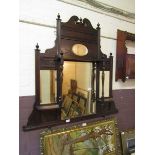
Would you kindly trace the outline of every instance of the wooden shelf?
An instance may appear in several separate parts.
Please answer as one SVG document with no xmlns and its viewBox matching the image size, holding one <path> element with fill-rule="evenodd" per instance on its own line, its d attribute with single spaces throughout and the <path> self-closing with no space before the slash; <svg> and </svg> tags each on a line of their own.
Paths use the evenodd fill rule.
<svg viewBox="0 0 155 155">
<path fill-rule="evenodd" d="M 60 108 L 58 104 L 54 104 L 50 105 L 52 104 L 43 105 L 45 104 L 36 106 L 37 110 L 52 110 L 59 109 Z"/>
</svg>

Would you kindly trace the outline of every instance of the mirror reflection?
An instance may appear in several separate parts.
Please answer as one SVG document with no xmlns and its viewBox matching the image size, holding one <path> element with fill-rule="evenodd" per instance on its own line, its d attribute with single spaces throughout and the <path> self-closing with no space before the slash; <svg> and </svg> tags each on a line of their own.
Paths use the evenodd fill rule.
<svg viewBox="0 0 155 155">
<path fill-rule="evenodd" d="M 82 44 L 74 44 L 72 48 L 73 53 L 76 55 L 80 56 L 84 56 L 88 54 L 88 50 L 86 46 Z"/>
<path fill-rule="evenodd" d="M 110 81 L 110 71 L 100 71 L 100 93 L 99 97 L 101 98 L 102 96 L 107 97 L 109 97 L 110 94 L 109 93 L 110 89 L 109 91 L 110 87 L 109 89 Z"/>
<path fill-rule="evenodd" d="M 56 82 L 56 70 L 40 70 L 40 104 L 54 104 L 56 101 L 56 89 L 57 85 Z"/>
<path fill-rule="evenodd" d="M 92 114 L 92 109 L 93 104 L 91 102 L 91 91 L 92 91 L 91 87 L 92 67 L 92 63 L 84 62 L 69 62 L 65 61 L 64 63 L 63 76 L 62 93 L 63 95 L 62 112 L 61 118 L 63 119 L 67 119 Z"/>
</svg>

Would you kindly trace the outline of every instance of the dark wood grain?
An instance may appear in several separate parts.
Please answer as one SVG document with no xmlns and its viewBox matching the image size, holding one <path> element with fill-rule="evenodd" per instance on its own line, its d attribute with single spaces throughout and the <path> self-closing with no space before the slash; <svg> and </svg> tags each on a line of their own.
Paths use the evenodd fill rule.
<svg viewBox="0 0 155 155">
<path fill-rule="evenodd" d="M 135 34 L 130 33 L 126 31 L 117 30 L 117 39 L 116 56 L 116 67 L 115 80 L 118 81 L 116 80 L 121 79 L 124 83 L 128 78 L 130 79 L 134 79 L 135 77 L 135 57 L 130 55 L 131 54 L 127 54 L 127 49 L 125 45 L 125 42 L 126 40 L 135 41 Z"/>
<path fill-rule="evenodd" d="M 99 75 L 100 71 L 104 71 L 105 70 L 110 71 L 110 83 L 109 87 L 110 87 L 109 94 L 110 94 L 109 98 L 112 98 L 112 79 L 113 63 L 113 59 L 112 55 L 108 56 L 102 53 L 100 43 L 100 26 L 98 23 L 96 29 L 92 27 L 91 22 L 87 18 L 81 19 L 76 16 L 72 16 L 67 23 L 61 22 L 60 15 L 58 15 L 57 20 L 57 36 L 54 47 L 49 49 L 45 50 L 45 53 L 40 53 L 38 44 L 35 51 L 35 70 L 36 98 L 33 110 L 31 114 L 28 119 L 27 125 L 22 128 L 26 131 L 42 128 L 49 126 L 53 126 L 61 124 L 65 124 L 66 122 L 61 120 L 62 93 L 63 67 L 64 61 L 92 62 L 93 66 L 92 73 L 92 99 L 96 104 L 96 114 L 75 118 L 71 119 L 71 122 L 74 122 L 107 115 L 116 113 L 118 111 L 113 100 L 108 100 L 104 101 L 104 91 L 101 98 L 99 96 L 99 88 L 100 82 Z M 55 106 L 49 105 L 40 105 L 40 70 L 57 70 L 57 100 Z M 86 46 L 88 50 L 88 54 L 84 56 L 80 56 L 76 55 L 72 52 L 72 46 L 75 44 L 82 44 Z M 96 82 L 96 90 L 94 86 Z"/>
</svg>

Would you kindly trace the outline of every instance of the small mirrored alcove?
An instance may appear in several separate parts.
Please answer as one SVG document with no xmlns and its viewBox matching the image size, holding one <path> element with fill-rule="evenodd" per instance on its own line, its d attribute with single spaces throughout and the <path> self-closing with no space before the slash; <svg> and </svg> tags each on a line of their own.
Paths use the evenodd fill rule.
<svg viewBox="0 0 155 155">
<path fill-rule="evenodd" d="M 43 105 L 48 104 L 52 104 L 56 103 L 56 97 L 57 87 L 56 70 L 40 70 L 40 104 Z"/>
<path fill-rule="evenodd" d="M 87 120 L 91 118 L 101 117 L 118 112 L 118 110 L 116 109 L 112 94 L 112 81 L 113 61 L 113 57 L 111 53 L 109 57 L 107 55 L 103 54 L 100 48 L 100 26 L 101 25 L 97 24 L 97 28 L 93 28 L 90 22 L 87 18 L 81 19 L 76 16 L 72 16 L 67 22 L 62 22 L 58 14 L 57 21 L 57 32 L 56 39 L 54 47 L 46 50 L 41 54 L 38 43 L 35 50 L 35 101 L 33 109 L 31 114 L 28 119 L 27 125 L 23 127 L 24 131 L 34 130 L 36 129 L 59 125 L 62 124 L 75 122 L 83 120 Z"/>
</svg>

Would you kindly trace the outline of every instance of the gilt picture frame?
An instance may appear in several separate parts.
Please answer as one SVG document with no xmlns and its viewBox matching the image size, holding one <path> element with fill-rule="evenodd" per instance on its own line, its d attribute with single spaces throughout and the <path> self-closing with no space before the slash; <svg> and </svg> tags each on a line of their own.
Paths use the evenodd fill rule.
<svg viewBox="0 0 155 155">
<path fill-rule="evenodd" d="M 125 131 L 122 131 L 121 134 L 121 138 L 122 150 L 122 154 L 125 155 L 134 155 L 135 151 L 135 130 L 133 129 L 129 129 Z"/>
<path fill-rule="evenodd" d="M 80 125 L 82 124 L 71 126 L 72 127 L 54 129 L 47 129 L 41 133 L 40 137 L 41 155 L 93 155 L 121 155 L 120 141 L 119 136 L 116 120 L 115 118 L 109 118 L 102 120 L 93 122 L 85 123 L 85 126 Z"/>
</svg>

